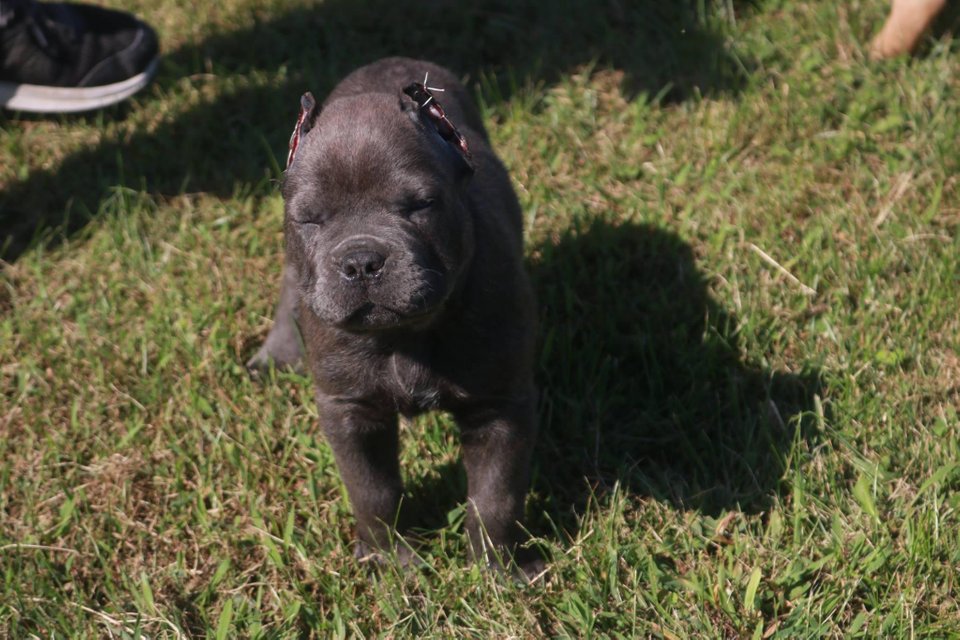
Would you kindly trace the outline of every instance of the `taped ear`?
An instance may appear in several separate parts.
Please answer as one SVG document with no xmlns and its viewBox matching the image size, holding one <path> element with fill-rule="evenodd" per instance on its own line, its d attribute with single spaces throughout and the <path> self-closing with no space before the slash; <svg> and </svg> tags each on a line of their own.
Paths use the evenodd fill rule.
<svg viewBox="0 0 960 640">
<path fill-rule="evenodd" d="M 442 107 L 430 90 L 424 83 L 414 82 L 403 89 L 404 93 L 414 100 L 418 108 L 421 118 L 429 125 L 435 128 L 440 137 L 444 140 L 454 149 L 465 164 L 470 174 L 474 170 L 468 145 L 464 137 L 446 115 Z"/>
<path fill-rule="evenodd" d="M 310 92 L 308 91 L 301 96 L 300 103 L 300 108 L 297 120 L 289 141 L 286 168 L 290 167 L 295 158 L 302 139 L 312 128 L 321 109 Z"/>
</svg>

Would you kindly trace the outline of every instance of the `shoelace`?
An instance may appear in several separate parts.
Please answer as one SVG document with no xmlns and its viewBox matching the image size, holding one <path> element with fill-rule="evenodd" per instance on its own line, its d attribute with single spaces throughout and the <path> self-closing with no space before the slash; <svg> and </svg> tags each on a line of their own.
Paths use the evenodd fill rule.
<svg viewBox="0 0 960 640">
<path fill-rule="evenodd" d="M 54 23 L 63 24 L 63 22 L 55 19 L 44 4 L 31 0 L 0 0 L 0 28 L 7 26 L 19 14 L 25 22 L 30 34 L 38 46 L 53 58 L 61 58 L 65 52 L 61 36 L 50 25 Z"/>
</svg>

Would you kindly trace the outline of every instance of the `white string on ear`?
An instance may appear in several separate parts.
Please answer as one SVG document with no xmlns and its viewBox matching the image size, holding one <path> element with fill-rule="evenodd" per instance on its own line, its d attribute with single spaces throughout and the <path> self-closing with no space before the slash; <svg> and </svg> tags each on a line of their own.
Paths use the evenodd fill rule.
<svg viewBox="0 0 960 640">
<path fill-rule="evenodd" d="M 431 91 L 436 91 L 443 92 L 446 90 L 442 88 L 431 87 L 427 84 L 428 80 L 429 72 L 425 72 L 425 75 L 423 83 L 424 87 Z"/>
<path fill-rule="evenodd" d="M 414 82 L 403 89 L 404 93 L 410 97 L 417 103 L 421 115 L 427 118 L 434 126 L 442 138 L 448 142 L 455 145 L 463 154 L 466 158 L 470 159 L 470 152 L 465 138 L 457 129 L 445 114 L 444 110 L 432 94 L 432 90 L 443 90 L 429 88 L 424 84 Z M 428 82 L 428 74 L 425 74 L 424 82 Z"/>
</svg>

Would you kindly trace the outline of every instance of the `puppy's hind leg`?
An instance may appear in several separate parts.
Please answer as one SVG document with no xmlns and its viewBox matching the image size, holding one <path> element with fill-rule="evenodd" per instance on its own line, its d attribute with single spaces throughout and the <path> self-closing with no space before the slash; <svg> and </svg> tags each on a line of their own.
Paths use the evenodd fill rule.
<svg viewBox="0 0 960 640">
<path fill-rule="evenodd" d="M 295 267 L 287 263 L 284 268 L 281 286 L 280 299 L 275 314 L 274 322 L 263 345 L 246 364 L 247 369 L 254 375 L 262 374 L 269 370 L 271 363 L 278 369 L 284 369 L 298 371 L 302 369 L 303 349 L 301 337 L 295 320 L 297 308 L 299 302 L 297 290 L 297 275 Z"/>
</svg>

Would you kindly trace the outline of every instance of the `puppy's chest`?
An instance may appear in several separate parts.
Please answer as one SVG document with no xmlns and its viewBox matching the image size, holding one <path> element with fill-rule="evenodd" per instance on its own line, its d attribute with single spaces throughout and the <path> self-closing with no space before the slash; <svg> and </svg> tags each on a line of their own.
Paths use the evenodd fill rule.
<svg viewBox="0 0 960 640">
<path fill-rule="evenodd" d="M 421 358 L 400 353 L 393 353 L 387 362 L 385 380 L 388 392 L 395 399 L 399 413 L 410 415 L 445 407 L 451 399 L 461 395 L 451 383 L 442 376 L 438 375 L 432 366 Z"/>
</svg>

